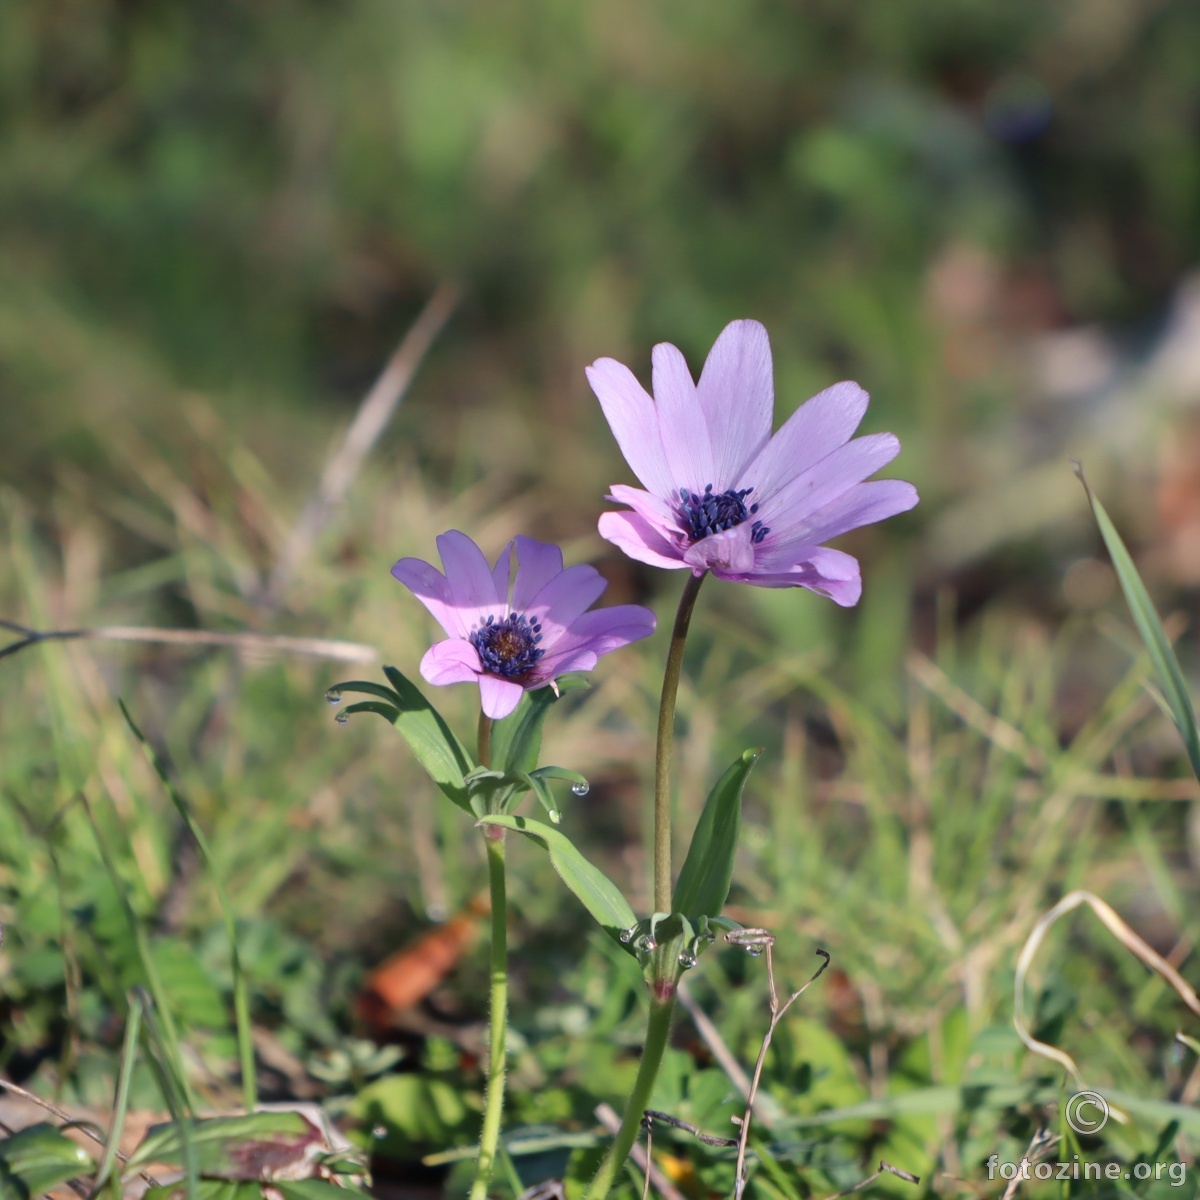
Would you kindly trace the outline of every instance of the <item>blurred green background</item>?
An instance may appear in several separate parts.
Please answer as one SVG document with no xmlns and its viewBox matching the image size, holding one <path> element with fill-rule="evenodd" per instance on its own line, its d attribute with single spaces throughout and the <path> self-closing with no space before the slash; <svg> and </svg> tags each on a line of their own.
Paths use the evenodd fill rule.
<svg viewBox="0 0 1200 1200">
<path fill-rule="evenodd" d="M 864 430 L 894 429 L 905 448 L 892 470 L 922 491 L 917 511 L 840 543 L 863 558 L 864 604 L 848 615 L 807 594 L 712 586 L 703 597 L 681 702 L 681 838 L 717 771 L 748 743 L 769 747 L 752 785 L 734 908 L 789 934 L 780 963 L 799 982 L 818 939 L 838 966 L 768 1069 L 769 1087 L 803 1130 L 773 1147 L 818 1192 L 851 1185 L 879 1152 L 928 1178 L 975 1178 L 992 1150 L 1018 1158 L 1058 1085 L 1014 1040 L 1012 962 L 1035 918 L 1072 886 L 1093 886 L 1194 977 L 1200 821 L 1174 736 L 1142 693 L 1136 646 L 1068 458 L 1082 458 L 1166 610 L 1192 611 L 1200 554 L 1200 6 L 1181 0 L 920 0 L 415 2 L 14 0 L 0 12 L 0 616 L 43 627 L 140 623 L 358 639 L 413 676 L 430 627 L 386 569 L 457 525 L 494 553 L 517 531 L 564 541 L 569 559 L 596 561 L 612 583 L 605 602 L 646 601 L 667 621 L 678 582 L 624 560 L 594 532 L 606 485 L 629 478 L 582 372 L 596 356 L 616 356 L 646 380 L 653 343 L 679 344 L 697 373 L 718 330 L 739 316 L 762 320 L 774 344 L 778 420 L 834 379 L 856 378 L 873 396 Z M 126 734 L 113 698 L 125 697 L 207 827 L 244 927 L 267 1090 L 333 1095 L 405 1161 L 473 1137 L 485 960 L 476 948 L 402 1029 L 403 1063 L 374 1057 L 352 997 L 374 962 L 469 903 L 484 878 L 476 842 L 378 722 L 337 729 L 319 696 L 346 668 L 150 646 L 49 645 L 0 662 L 0 1068 L 93 1106 L 110 1094 L 125 988 L 139 971 L 76 796 L 88 796 L 177 988 L 184 1033 L 209 1065 L 212 1103 L 234 1104 L 225 953 L 213 898 L 170 806 Z M 596 942 L 542 859 L 515 856 L 516 1123 L 587 1129 L 598 1097 L 618 1103 L 639 1034 L 636 981 Z M 1200 1076 L 1172 1035 L 1192 1018 L 1080 916 L 1034 995 L 1040 1036 L 1069 1042 L 1093 1082 L 1159 1101 L 1196 1101 Z M 599 687 L 547 730 L 547 758 L 589 773 L 592 796 L 569 804 L 566 827 L 644 905 L 643 803 L 662 637 L 598 671 Z M 432 293 L 448 281 L 461 297 L 387 432 L 274 611 L 259 604 L 260 590 L 359 400 Z M 761 979 L 732 950 L 706 960 L 694 988 L 742 1060 L 753 1059 L 763 1022 Z M 726 1120 L 727 1083 L 685 1025 L 659 1104 L 714 1127 Z M 728 1162 L 680 1138 L 678 1180 L 691 1197 L 728 1184 Z M 1113 1150 L 1149 1154 L 1174 1112 L 1159 1109 Z M 435 698 L 466 735 L 473 718 L 465 688 Z M 976 1109 L 946 1095 L 959 1084 L 1011 1090 Z M 838 1125 L 813 1114 L 868 1103 Z"/>
</svg>

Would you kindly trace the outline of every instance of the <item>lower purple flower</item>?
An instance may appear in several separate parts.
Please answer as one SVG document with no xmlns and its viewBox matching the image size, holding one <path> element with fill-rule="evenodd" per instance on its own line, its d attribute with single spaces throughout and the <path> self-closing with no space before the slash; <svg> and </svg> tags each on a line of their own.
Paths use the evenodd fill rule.
<svg viewBox="0 0 1200 1200">
<path fill-rule="evenodd" d="M 421 601 L 449 636 L 426 652 L 419 667 L 422 677 L 435 686 L 474 681 L 480 685 L 482 711 L 494 720 L 506 717 L 515 709 L 524 691 L 541 688 L 568 671 L 594 669 L 599 657 L 652 634 L 657 619 L 648 609 L 633 604 L 588 611 L 608 584 L 592 566 L 579 565 L 564 569 L 561 549 L 520 535 L 503 550 L 494 568 L 470 537 L 453 529 L 436 539 L 446 575 L 421 559 L 403 558 L 394 565 L 391 573 Z M 517 567 L 510 594 L 510 558 L 515 548 Z"/>
</svg>

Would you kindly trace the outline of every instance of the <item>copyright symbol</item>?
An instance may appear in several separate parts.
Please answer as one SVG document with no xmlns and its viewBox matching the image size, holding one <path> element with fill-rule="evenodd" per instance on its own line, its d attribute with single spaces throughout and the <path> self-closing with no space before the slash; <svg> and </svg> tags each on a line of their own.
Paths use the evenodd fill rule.
<svg viewBox="0 0 1200 1200">
<path fill-rule="evenodd" d="M 1069 1126 L 1077 1133 L 1084 1135 L 1096 1134 L 1104 1127 L 1110 1117 L 1110 1109 L 1106 1100 L 1096 1091 L 1082 1091 L 1072 1095 L 1065 1104 L 1064 1115 Z"/>
</svg>

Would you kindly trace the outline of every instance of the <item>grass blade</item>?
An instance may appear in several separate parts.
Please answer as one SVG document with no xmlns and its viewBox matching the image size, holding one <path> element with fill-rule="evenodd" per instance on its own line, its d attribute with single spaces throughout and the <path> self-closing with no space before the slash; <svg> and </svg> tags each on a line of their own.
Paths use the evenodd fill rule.
<svg viewBox="0 0 1200 1200">
<path fill-rule="evenodd" d="M 187 826 L 202 854 L 212 880 L 222 914 L 230 948 L 234 995 L 235 1018 L 245 1107 L 248 1112 L 253 1112 L 257 1104 L 257 1083 L 247 985 L 242 967 L 234 914 L 204 832 L 192 815 L 189 806 L 172 783 L 162 763 L 132 718 L 123 701 L 119 700 L 120 708 L 130 729 L 141 745 L 179 814 Z"/>
<path fill-rule="evenodd" d="M 130 1087 L 142 1022 L 143 1000 L 137 989 L 130 991 L 128 1016 L 109 1136 L 93 1188 L 93 1194 L 98 1194 L 109 1178 L 118 1154 L 119 1143 L 128 1107 Z"/>
<path fill-rule="evenodd" d="M 1133 619 L 1151 660 L 1173 720 L 1182 738 L 1194 773 L 1200 780 L 1200 736 L 1193 707 L 1178 660 L 1138 571 L 1123 541 L 1103 506 L 1091 489 L 1079 464 L 1075 464 L 1075 470 L 1084 487 L 1102 537 L 1108 550 Z"/>
</svg>

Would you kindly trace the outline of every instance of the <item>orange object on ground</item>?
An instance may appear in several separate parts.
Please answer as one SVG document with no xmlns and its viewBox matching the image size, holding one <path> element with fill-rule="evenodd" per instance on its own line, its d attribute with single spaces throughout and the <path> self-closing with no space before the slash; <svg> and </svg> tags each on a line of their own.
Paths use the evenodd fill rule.
<svg viewBox="0 0 1200 1200">
<path fill-rule="evenodd" d="M 472 900 L 465 910 L 427 931 L 389 957 L 370 973 L 357 1000 L 357 1012 L 375 1031 L 382 1031 L 388 1028 L 396 1014 L 417 1004 L 447 976 L 475 940 L 481 918 L 489 912 L 488 898 L 485 892 Z"/>
</svg>

